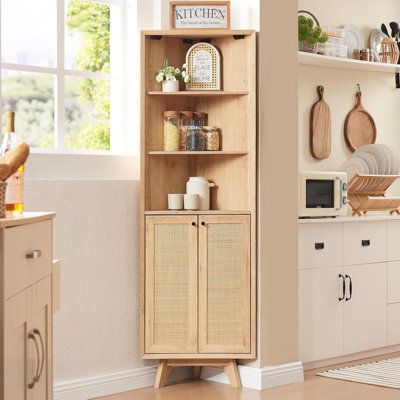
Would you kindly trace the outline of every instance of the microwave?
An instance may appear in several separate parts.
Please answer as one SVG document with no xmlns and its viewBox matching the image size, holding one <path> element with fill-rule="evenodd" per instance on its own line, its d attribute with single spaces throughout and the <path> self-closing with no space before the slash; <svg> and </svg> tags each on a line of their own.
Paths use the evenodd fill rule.
<svg viewBox="0 0 400 400">
<path fill-rule="evenodd" d="M 347 205 L 349 202 L 347 195 L 348 184 L 347 183 L 347 174 L 342 172 L 301 172 L 299 178 L 299 218 L 333 217 L 347 215 Z"/>
</svg>

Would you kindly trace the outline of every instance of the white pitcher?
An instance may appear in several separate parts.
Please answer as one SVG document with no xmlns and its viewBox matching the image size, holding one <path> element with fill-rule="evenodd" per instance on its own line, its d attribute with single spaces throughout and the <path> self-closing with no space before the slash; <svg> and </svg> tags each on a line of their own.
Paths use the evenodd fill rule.
<svg viewBox="0 0 400 400">
<path fill-rule="evenodd" d="M 210 210 L 210 188 L 215 186 L 215 184 L 210 182 L 203 177 L 189 177 L 189 180 L 186 185 L 186 190 L 187 194 L 198 194 L 200 198 L 200 206 L 199 210 L 204 211 Z"/>
</svg>

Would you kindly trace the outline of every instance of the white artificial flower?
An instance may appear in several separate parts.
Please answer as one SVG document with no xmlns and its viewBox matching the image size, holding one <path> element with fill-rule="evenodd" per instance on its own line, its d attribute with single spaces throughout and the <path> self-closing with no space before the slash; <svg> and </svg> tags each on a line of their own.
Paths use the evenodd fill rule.
<svg viewBox="0 0 400 400">
<path fill-rule="evenodd" d="M 185 62 L 182 66 L 182 69 L 186 69 L 187 67 L 186 63 Z"/>
<path fill-rule="evenodd" d="M 176 81 L 176 77 L 175 76 L 171 76 L 171 80 L 170 78 L 171 81 Z"/>
<path fill-rule="evenodd" d="M 156 81 L 160 83 L 161 82 L 162 82 L 164 78 L 164 74 L 160 73 L 156 76 Z"/>
<path fill-rule="evenodd" d="M 182 74 L 182 76 L 184 79 L 186 75 L 186 71 L 182 71 L 181 76 Z"/>
<path fill-rule="evenodd" d="M 173 66 L 169 66 L 168 69 L 170 73 L 173 73 L 174 71 L 174 67 Z"/>
<path fill-rule="evenodd" d="M 171 76 L 170 75 L 166 75 L 165 79 L 168 81 L 172 80 L 171 79 Z"/>
<path fill-rule="evenodd" d="M 175 74 L 179 74 L 181 72 L 179 68 L 176 68 L 175 70 Z"/>
<path fill-rule="evenodd" d="M 187 83 L 191 80 L 190 79 L 189 75 L 186 75 L 184 78 L 184 82 Z"/>
</svg>

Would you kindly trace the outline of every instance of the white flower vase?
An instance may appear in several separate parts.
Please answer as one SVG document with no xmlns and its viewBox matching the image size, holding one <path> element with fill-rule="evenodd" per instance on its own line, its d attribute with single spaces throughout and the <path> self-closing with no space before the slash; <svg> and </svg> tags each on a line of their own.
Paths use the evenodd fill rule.
<svg viewBox="0 0 400 400">
<path fill-rule="evenodd" d="M 162 91 L 165 92 L 179 92 L 179 82 L 178 80 L 174 81 L 169 81 L 165 80 L 163 81 L 162 82 Z"/>
</svg>

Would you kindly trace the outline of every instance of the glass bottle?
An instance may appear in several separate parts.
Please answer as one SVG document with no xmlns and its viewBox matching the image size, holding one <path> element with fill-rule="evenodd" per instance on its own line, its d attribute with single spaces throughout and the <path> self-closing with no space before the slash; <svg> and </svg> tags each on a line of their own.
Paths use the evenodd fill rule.
<svg viewBox="0 0 400 400">
<path fill-rule="evenodd" d="M 19 215 L 23 213 L 23 204 L 24 182 L 24 166 L 20 166 L 16 173 L 11 176 L 7 181 L 7 186 L 5 200 L 5 206 L 6 214 L 11 215 Z M 5 114 L 5 120 L 6 122 L 4 138 L 0 150 L 0 154 L 3 155 L 15 145 L 17 141 L 15 133 L 15 112 L 11 111 L 7 111 Z"/>
<path fill-rule="evenodd" d="M 179 119 L 180 115 L 178 111 L 164 111 L 164 151 L 179 151 L 180 147 L 180 140 Z"/>
<path fill-rule="evenodd" d="M 180 116 L 180 124 L 179 122 L 180 130 L 180 150 L 186 150 L 186 146 L 188 129 L 189 126 L 193 125 L 193 112 L 191 111 L 181 111 Z"/>
<path fill-rule="evenodd" d="M 205 149 L 205 140 L 203 132 L 201 127 L 196 125 L 188 126 L 187 142 L 186 144 L 187 150 L 192 151 L 204 151 Z"/>
</svg>

